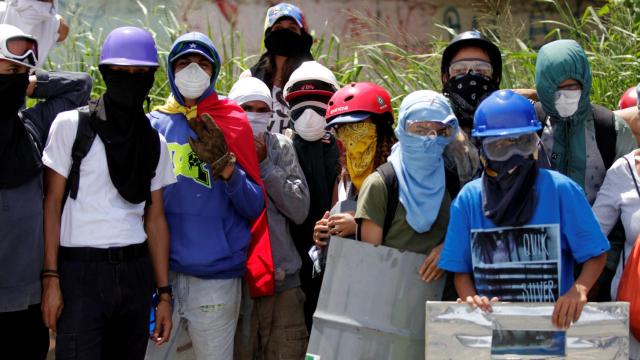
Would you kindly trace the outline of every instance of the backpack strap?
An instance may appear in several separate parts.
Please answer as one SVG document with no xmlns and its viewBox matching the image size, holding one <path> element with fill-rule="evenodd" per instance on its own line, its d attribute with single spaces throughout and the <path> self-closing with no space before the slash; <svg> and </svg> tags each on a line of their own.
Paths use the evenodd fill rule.
<svg viewBox="0 0 640 360">
<path fill-rule="evenodd" d="M 615 130 L 615 115 L 611 110 L 599 105 L 591 104 L 593 111 L 596 143 L 606 169 L 610 168 L 615 160 L 616 153 L 615 149 L 617 134 Z M 542 136 L 543 129 L 549 125 L 549 117 L 544 110 L 541 102 L 536 102 L 534 106 L 538 119 L 542 124 L 543 128 L 538 131 L 538 135 Z"/>
<path fill-rule="evenodd" d="M 385 238 L 389 231 L 396 212 L 399 201 L 399 187 L 395 171 L 391 163 L 387 162 L 379 166 L 376 171 L 380 174 L 385 184 L 387 192 L 387 205 L 383 229 L 383 239 Z"/>
<path fill-rule="evenodd" d="M 606 169 L 609 169 L 615 161 L 616 151 L 615 147 L 617 135 L 615 128 L 615 115 L 611 110 L 599 105 L 592 104 L 594 120 L 596 142 Z"/>
<path fill-rule="evenodd" d="M 72 151 L 71 155 L 72 161 L 71 169 L 66 182 L 65 196 L 63 198 L 63 209 L 64 207 L 64 201 L 69 197 L 76 200 L 79 186 L 80 170 L 80 166 L 82 161 L 89 151 L 95 138 L 96 134 L 95 130 L 91 126 L 90 120 L 94 113 L 87 107 L 78 109 L 79 118 L 78 125 L 75 139 L 72 147 Z"/>
</svg>

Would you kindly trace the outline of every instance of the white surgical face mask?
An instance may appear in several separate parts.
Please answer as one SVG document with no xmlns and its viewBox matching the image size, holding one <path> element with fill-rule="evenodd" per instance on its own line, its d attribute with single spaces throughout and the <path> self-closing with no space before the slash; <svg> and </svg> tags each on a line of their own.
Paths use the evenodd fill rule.
<svg viewBox="0 0 640 360">
<path fill-rule="evenodd" d="M 268 124 L 272 116 L 271 112 L 266 113 L 246 112 L 246 115 L 251 126 L 253 131 L 254 137 L 262 133 L 267 131 Z"/>
<path fill-rule="evenodd" d="M 573 115 L 577 111 L 581 94 L 581 90 L 558 90 L 555 94 L 555 107 L 560 117 L 568 117 Z"/>
<path fill-rule="evenodd" d="M 211 76 L 204 71 L 197 63 L 192 63 L 187 66 L 175 74 L 175 84 L 183 97 L 186 99 L 197 99 L 211 86 Z"/>
<path fill-rule="evenodd" d="M 294 129 L 297 134 L 301 136 L 304 140 L 309 141 L 315 141 L 319 140 L 323 137 L 325 133 L 326 121 L 324 117 L 315 111 L 311 109 L 306 109 L 301 115 L 294 123 Z"/>
</svg>

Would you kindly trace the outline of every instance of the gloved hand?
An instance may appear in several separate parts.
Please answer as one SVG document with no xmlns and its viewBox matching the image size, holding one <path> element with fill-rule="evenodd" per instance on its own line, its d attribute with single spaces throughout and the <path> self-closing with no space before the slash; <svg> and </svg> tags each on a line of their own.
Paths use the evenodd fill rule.
<svg viewBox="0 0 640 360">
<path fill-rule="evenodd" d="M 235 164 L 236 159 L 234 154 L 228 151 L 228 147 L 224 135 L 221 130 L 214 121 L 209 114 L 202 114 L 197 118 L 188 119 L 188 123 L 190 127 L 196 134 L 198 139 L 189 138 L 188 140 L 191 147 L 200 160 L 208 164 L 213 174 L 214 180 L 218 180 L 226 167 Z"/>
</svg>

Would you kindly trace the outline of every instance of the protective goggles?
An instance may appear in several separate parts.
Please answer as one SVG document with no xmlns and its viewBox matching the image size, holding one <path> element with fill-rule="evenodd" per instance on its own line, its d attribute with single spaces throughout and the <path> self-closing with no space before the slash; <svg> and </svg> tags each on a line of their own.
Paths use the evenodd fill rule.
<svg viewBox="0 0 640 360">
<path fill-rule="evenodd" d="M 449 75 L 453 77 L 466 74 L 472 71 L 477 74 L 479 74 L 487 77 L 491 77 L 493 72 L 492 66 L 489 62 L 482 60 L 470 59 L 472 60 L 461 60 L 451 63 L 449 67 Z"/>
<path fill-rule="evenodd" d="M 536 133 L 528 133 L 522 135 L 513 137 L 505 136 L 485 139 L 482 144 L 485 155 L 491 160 L 496 161 L 505 161 L 515 155 L 527 156 L 533 154 L 537 147 L 539 139 Z"/>
<path fill-rule="evenodd" d="M 37 63 L 38 53 L 38 47 L 37 42 L 35 39 L 21 35 L 21 36 L 10 37 L 6 39 L 3 44 L 0 44 L 0 54 L 2 58 L 12 61 L 19 62 L 32 67 L 35 67 Z"/>
<path fill-rule="evenodd" d="M 450 137 L 453 133 L 454 130 L 452 126 L 443 123 L 439 121 L 419 120 L 408 120 L 406 124 L 405 129 L 408 133 L 413 134 L 418 136 L 427 137 L 434 140 L 438 136 L 446 138 Z"/>
</svg>

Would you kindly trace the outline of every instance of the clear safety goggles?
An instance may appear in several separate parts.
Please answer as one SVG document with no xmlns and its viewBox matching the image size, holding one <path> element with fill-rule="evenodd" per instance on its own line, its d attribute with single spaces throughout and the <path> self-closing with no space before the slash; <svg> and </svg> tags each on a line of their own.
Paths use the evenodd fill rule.
<svg viewBox="0 0 640 360">
<path fill-rule="evenodd" d="M 450 137 L 453 133 L 454 130 L 452 126 L 443 123 L 439 121 L 419 120 L 408 120 L 404 129 L 409 133 L 419 136 L 427 137 L 434 140 L 438 136 L 446 138 Z"/>
<path fill-rule="evenodd" d="M 8 37 L 0 48 L 1 55 L 6 59 L 22 62 L 31 66 L 35 66 L 37 62 L 38 50 L 37 41 L 33 38 L 22 36 Z"/>
<path fill-rule="evenodd" d="M 537 147 L 539 139 L 536 133 L 530 133 L 517 136 L 505 136 L 485 139 L 482 144 L 484 152 L 489 159 L 495 161 L 505 161 L 515 155 L 527 156 L 533 154 Z"/>
<path fill-rule="evenodd" d="M 492 66 L 489 62 L 482 60 L 472 59 L 470 60 L 461 60 L 453 62 L 449 67 L 449 73 L 450 77 L 453 77 L 466 74 L 470 71 L 487 77 L 491 77 L 493 72 Z"/>
</svg>

